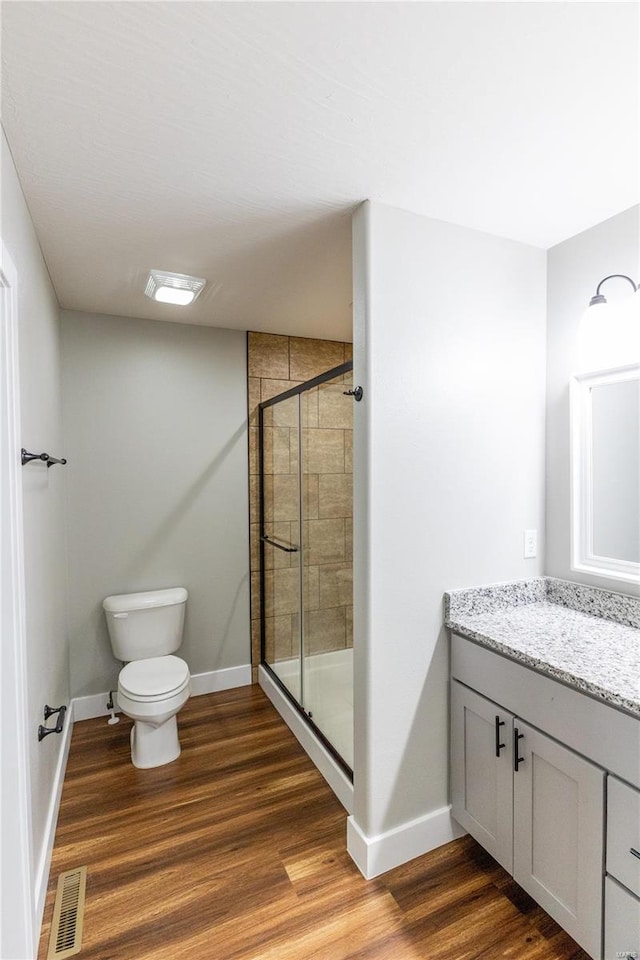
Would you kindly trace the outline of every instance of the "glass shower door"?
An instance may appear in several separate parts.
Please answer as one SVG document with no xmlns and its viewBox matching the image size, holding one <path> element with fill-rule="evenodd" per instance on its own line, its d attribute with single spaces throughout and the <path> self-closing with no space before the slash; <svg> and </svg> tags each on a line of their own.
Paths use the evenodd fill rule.
<svg viewBox="0 0 640 960">
<path fill-rule="evenodd" d="M 301 396 L 302 562 L 303 627 L 302 632 L 304 708 L 317 728 L 351 768 L 353 764 L 353 691 L 352 616 L 353 605 L 352 548 L 353 488 L 352 475 L 353 399 L 343 392 L 351 387 L 352 376 L 350 372 L 314 386 Z"/>
<path fill-rule="evenodd" d="M 264 625 L 265 660 L 297 702 L 302 700 L 301 636 L 300 501 L 299 453 L 300 440 L 299 399 L 296 394 L 262 410 L 262 526 L 261 539 L 262 561 L 262 594 Z"/>
<path fill-rule="evenodd" d="M 314 727 L 315 733 L 350 773 L 353 763 L 352 519 L 352 435 L 353 399 L 344 393 L 352 386 L 350 362 L 260 404 L 259 436 L 261 516 L 260 542 L 263 661 Z"/>
</svg>

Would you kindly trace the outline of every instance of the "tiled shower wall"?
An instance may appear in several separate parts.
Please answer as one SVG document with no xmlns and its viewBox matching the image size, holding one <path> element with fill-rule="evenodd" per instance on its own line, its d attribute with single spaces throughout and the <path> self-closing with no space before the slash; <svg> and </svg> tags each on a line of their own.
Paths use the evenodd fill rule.
<svg viewBox="0 0 640 960">
<path fill-rule="evenodd" d="M 304 555 L 303 568 L 306 655 L 352 646 L 352 399 L 342 393 L 352 381 L 349 373 L 345 382 L 325 384 L 302 394 Z M 349 343 L 248 333 L 248 374 L 250 487 L 252 662 L 255 682 L 260 655 L 260 610 L 264 602 L 268 662 L 298 655 L 299 620 L 298 556 L 267 547 L 265 553 L 265 597 L 260 596 L 258 421 L 258 404 L 345 362 L 353 357 Z M 265 518 L 267 532 L 282 542 L 299 543 L 298 470 L 296 399 L 266 409 L 265 424 Z"/>
</svg>

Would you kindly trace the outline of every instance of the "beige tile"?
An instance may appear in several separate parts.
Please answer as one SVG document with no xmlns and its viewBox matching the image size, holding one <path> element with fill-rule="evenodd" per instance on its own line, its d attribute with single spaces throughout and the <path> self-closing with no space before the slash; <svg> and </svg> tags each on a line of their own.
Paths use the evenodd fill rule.
<svg viewBox="0 0 640 960">
<path fill-rule="evenodd" d="M 302 476 L 303 492 L 303 515 L 305 519 L 317 519 L 319 515 L 318 510 L 319 504 L 318 500 L 319 478 L 317 474 L 308 474 Z"/>
<path fill-rule="evenodd" d="M 265 476 L 264 480 L 265 488 L 265 521 L 293 521 L 299 519 L 299 491 L 298 476 L 290 474 L 278 474 L 271 476 Z"/>
<path fill-rule="evenodd" d="M 274 584 L 275 570 L 272 568 L 265 568 L 264 575 L 264 596 L 261 598 L 264 611 L 265 618 L 272 618 L 274 615 L 274 606 L 273 602 L 274 592 Z"/>
<path fill-rule="evenodd" d="M 345 648 L 346 632 L 345 627 L 346 619 L 344 606 L 326 610 L 310 611 L 305 618 L 305 652 L 312 654 Z"/>
<path fill-rule="evenodd" d="M 303 431 L 303 471 L 310 474 L 333 473 L 344 473 L 344 431 L 331 429 L 309 429 Z"/>
<path fill-rule="evenodd" d="M 345 518 L 352 517 L 353 511 L 353 482 L 351 474 L 320 474 L 319 479 L 319 490 L 318 494 L 319 510 L 318 516 L 322 519 L 343 517 Z"/>
<path fill-rule="evenodd" d="M 297 535 L 298 525 L 294 525 L 288 522 L 278 522 L 276 523 L 265 523 L 265 534 L 273 538 L 282 545 L 295 546 L 300 542 Z M 283 551 L 265 542 L 264 554 L 265 562 L 265 569 L 279 569 L 292 566 L 297 566 L 297 554 Z"/>
<path fill-rule="evenodd" d="M 353 474 L 353 430 L 345 430 L 344 433 L 345 459 L 345 473 Z"/>
<path fill-rule="evenodd" d="M 310 565 L 345 561 L 345 521 L 341 519 L 322 519 L 305 521 L 305 552 L 304 563 Z"/>
<path fill-rule="evenodd" d="M 353 347 L 352 343 L 344 343 L 344 358 L 345 362 L 353 359 Z"/>
<path fill-rule="evenodd" d="M 298 394 L 277 402 L 264 410 L 264 423 L 267 425 L 288 427 L 297 429 L 299 417 L 299 405 Z M 263 401 L 276 397 L 297 384 L 289 382 L 262 380 L 262 395 Z"/>
<path fill-rule="evenodd" d="M 353 398 L 344 394 L 345 383 L 335 384 L 324 384 L 319 390 L 318 399 L 318 426 L 324 428 L 353 429 Z"/>
<path fill-rule="evenodd" d="M 252 684 L 257 685 L 258 683 L 258 667 L 252 667 L 251 675 L 252 677 Z"/>
<path fill-rule="evenodd" d="M 289 344 L 290 364 L 289 371 L 289 377 L 302 381 L 306 381 L 320 375 L 344 362 L 344 345 L 338 342 L 291 337 Z"/>
<path fill-rule="evenodd" d="M 264 427 L 263 432 L 263 443 L 264 471 L 265 475 L 272 474 L 287 474 L 291 473 L 290 464 L 290 440 L 292 431 L 287 427 Z"/>
<path fill-rule="evenodd" d="M 257 475 L 259 472 L 259 459 L 258 455 L 259 449 L 259 432 L 257 427 L 251 426 L 249 429 L 249 469 L 250 475 Z"/>
<path fill-rule="evenodd" d="M 259 571 L 260 567 L 260 526 L 258 522 L 250 524 L 250 570 L 253 572 Z"/>
<path fill-rule="evenodd" d="M 251 622 L 251 663 L 255 666 L 259 664 L 261 660 L 261 624 L 260 620 L 255 620 Z"/>
<path fill-rule="evenodd" d="M 318 609 L 320 605 L 319 600 L 319 574 L 320 568 L 316 565 L 303 567 L 303 584 L 304 606 L 305 611 Z"/>
<path fill-rule="evenodd" d="M 324 564 L 319 567 L 319 609 L 351 605 L 353 601 L 353 577 L 352 566 L 349 562 L 342 564 Z"/>
<path fill-rule="evenodd" d="M 249 424 L 252 426 L 258 426 L 258 405 L 261 400 L 261 382 L 259 378 L 253 377 L 248 377 L 248 412 Z"/>
<path fill-rule="evenodd" d="M 260 576 L 258 572 L 251 572 L 251 579 L 250 600 L 251 616 L 251 620 L 259 619 L 261 615 L 260 580 Z"/>
<path fill-rule="evenodd" d="M 346 619 L 345 626 L 345 642 L 347 647 L 353 647 L 353 606 L 347 606 L 345 609 L 345 615 Z"/>
<path fill-rule="evenodd" d="M 268 652 L 267 662 L 271 664 L 284 659 L 290 659 L 293 653 L 292 644 L 293 635 L 292 628 L 292 619 L 290 615 L 267 618 L 265 622 L 265 645 Z"/>
<path fill-rule="evenodd" d="M 353 519 L 345 519 L 345 546 L 346 558 L 352 561 L 353 555 Z"/>
<path fill-rule="evenodd" d="M 301 418 L 303 427 L 312 428 L 316 428 L 319 426 L 318 419 L 318 407 L 319 389 L 316 387 L 304 392 L 300 396 Z"/>
<path fill-rule="evenodd" d="M 276 569 L 268 575 L 273 578 L 273 609 L 266 608 L 269 615 L 280 616 L 297 613 L 300 607 L 299 590 L 299 575 L 297 568 Z"/>
<path fill-rule="evenodd" d="M 249 506 L 250 518 L 252 522 L 259 522 L 260 512 L 260 479 L 258 475 L 254 475 L 249 477 Z"/>
<path fill-rule="evenodd" d="M 289 337 L 283 336 L 250 332 L 248 336 L 248 369 L 250 377 L 262 377 L 284 379 L 289 379 Z"/>
<path fill-rule="evenodd" d="M 265 402 L 287 391 L 294 385 L 291 381 L 278 379 L 264 378 L 260 380 L 261 386 L 261 402 Z M 264 416 L 271 415 L 276 408 L 274 405 L 265 409 Z M 286 401 L 281 402 L 286 404 Z"/>
</svg>

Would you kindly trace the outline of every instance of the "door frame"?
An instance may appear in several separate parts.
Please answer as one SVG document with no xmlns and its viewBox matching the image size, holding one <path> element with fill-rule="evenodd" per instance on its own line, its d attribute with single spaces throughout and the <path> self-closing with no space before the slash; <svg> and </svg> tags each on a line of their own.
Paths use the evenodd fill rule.
<svg viewBox="0 0 640 960">
<path fill-rule="evenodd" d="M 34 884 L 31 826 L 31 791 L 27 707 L 26 626 L 23 515 L 20 449 L 20 396 L 18 340 L 18 273 L 4 243 L 0 240 L 0 624 L 2 638 L 2 659 L 0 677 L 0 720 L 2 735 L 0 750 L 0 824 L 3 852 L 0 879 L 2 914 L 0 918 L 0 955 L 18 958 L 33 958 L 37 947 L 35 923 Z"/>
</svg>

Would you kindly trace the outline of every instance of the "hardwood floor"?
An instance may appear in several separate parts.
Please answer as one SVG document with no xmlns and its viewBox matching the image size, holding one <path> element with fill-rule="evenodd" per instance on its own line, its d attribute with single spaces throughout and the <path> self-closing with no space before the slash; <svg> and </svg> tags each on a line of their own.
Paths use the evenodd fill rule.
<svg viewBox="0 0 640 960">
<path fill-rule="evenodd" d="M 45 958 L 57 874 L 76 866 L 88 866 L 82 960 L 378 960 L 588 960 L 587 956 L 470 837 L 464 837 L 371 881 L 365 881 L 345 851 L 345 812 L 257 685 L 191 699 L 178 716 L 183 755 L 173 764 L 147 771 L 136 770 L 130 763 L 128 719 L 110 727 L 104 718 L 75 724 L 58 825 L 39 958 Z"/>
</svg>

